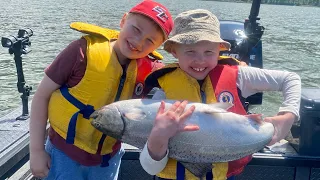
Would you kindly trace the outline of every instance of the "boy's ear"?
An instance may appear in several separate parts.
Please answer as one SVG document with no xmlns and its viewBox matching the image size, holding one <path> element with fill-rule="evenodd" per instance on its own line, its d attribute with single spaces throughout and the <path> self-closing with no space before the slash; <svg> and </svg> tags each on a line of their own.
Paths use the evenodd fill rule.
<svg viewBox="0 0 320 180">
<path fill-rule="evenodd" d="M 120 22 L 120 28 L 122 28 L 124 24 L 127 17 L 128 13 L 124 13 L 124 14 Z"/>
<path fill-rule="evenodd" d="M 177 54 L 175 48 L 170 47 L 173 48 L 171 50 L 171 54 L 177 59 L 178 59 Z"/>
</svg>

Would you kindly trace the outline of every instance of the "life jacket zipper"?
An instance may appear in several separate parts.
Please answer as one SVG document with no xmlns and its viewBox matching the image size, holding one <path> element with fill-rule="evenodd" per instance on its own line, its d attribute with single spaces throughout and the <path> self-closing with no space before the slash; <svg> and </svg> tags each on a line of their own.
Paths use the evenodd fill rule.
<svg viewBox="0 0 320 180">
<path fill-rule="evenodd" d="M 206 103 L 206 95 L 204 91 L 202 90 L 200 90 L 201 99 L 202 103 Z"/>
<path fill-rule="evenodd" d="M 114 102 L 117 101 L 119 101 L 124 85 L 126 78 L 126 67 L 123 67 L 123 74 L 121 76 L 117 92 Z M 100 155 L 102 147 L 104 142 L 106 138 L 106 136 L 104 133 L 100 139 L 98 146 L 98 151 L 97 151 Z"/>
<path fill-rule="evenodd" d="M 126 78 L 126 68 L 123 68 L 123 73 L 120 79 L 120 80 L 117 93 L 114 101 L 119 101 L 121 95 L 124 85 Z"/>
</svg>

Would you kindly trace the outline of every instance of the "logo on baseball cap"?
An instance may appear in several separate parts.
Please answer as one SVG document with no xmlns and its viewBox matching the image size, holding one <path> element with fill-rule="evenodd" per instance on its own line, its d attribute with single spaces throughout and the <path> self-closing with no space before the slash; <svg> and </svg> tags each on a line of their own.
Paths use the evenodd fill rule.
<svg viewBox="0 0 320 180">
<path fill-rule="evenodd" d="M 143 1 L 132 8 L 129 12 L 134 13 L 136 13 L 144 15 L 150 18 L 158 24 L 161 28 L 166 36 L 166 38 L 168 37 L 170 33 L 173 28 L 173 22 L 172 17 L 169 11 L 166 7 L 161 4 L 151 0 L 145 0 Z"/>
</svg>

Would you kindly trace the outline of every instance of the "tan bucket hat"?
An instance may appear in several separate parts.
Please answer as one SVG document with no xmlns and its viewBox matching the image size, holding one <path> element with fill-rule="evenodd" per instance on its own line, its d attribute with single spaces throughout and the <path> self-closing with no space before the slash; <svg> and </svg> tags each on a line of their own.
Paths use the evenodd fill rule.
<svg viewBox="0 0 320 180">
<path fill-rule="evenodd" d="M 220 34 L 220 23 L 217 17 L 208 10 L 200 9 L 191 10 L 181 13 L 175 18 L 174 23 L 174 27 L 170 35 L 171 36 L 164 44 L 164 50 L 170 53 L 173 43 L 186 44 L 192 44 L 196 43 L 200 41 L 207 41 L 220 43 L 220 50 L 222 51 L 229 50 L 231 45 L 227 42 L 221 39 Z"/>
</svg>

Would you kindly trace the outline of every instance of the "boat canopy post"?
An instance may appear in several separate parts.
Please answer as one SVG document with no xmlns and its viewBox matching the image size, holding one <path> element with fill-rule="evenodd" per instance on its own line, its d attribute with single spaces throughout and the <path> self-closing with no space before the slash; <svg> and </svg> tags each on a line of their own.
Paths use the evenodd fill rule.
<svg viewBox="0 0 320 180">
<path fill-rule="evenodd" d="M 14 58 L 17 72 L 18 80 L 17 84 L 18 92 L 23 94 L 21 95 L 22 103 L 22 115 L 21 115 L 15 119 L 17 120 L 27 120 L 29 117 L 28 102 L 28 98 L 32 89 L 32 87 L 31 86 L 27 86 L 24 77 L 22 65 L 22 54 L 27 54 L 32 50 L 28 50 L 28 46 L 31 46 L 31 43 L 29 39 L 33 34 L 33 31 L 30 29 L 19 29 L 18 34 L 18 36 L 16 36 L 2 37 L 1 40 L 2 46 L 6 48 L 9 48 L 9 54 L 14 54 Z"/>
</svg>

